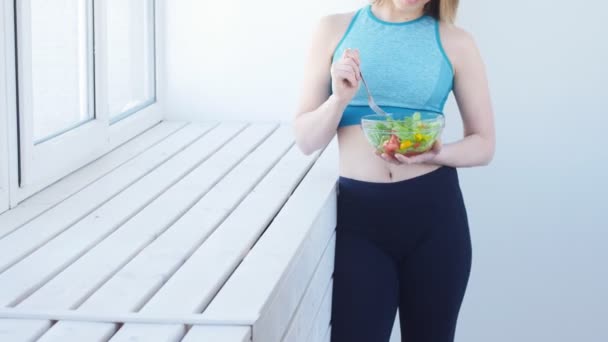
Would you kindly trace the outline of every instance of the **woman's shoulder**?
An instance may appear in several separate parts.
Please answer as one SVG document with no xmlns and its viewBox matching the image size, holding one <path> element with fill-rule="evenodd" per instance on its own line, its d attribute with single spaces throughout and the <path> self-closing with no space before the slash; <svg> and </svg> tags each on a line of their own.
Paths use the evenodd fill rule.
<svg viewBox="0 0 608 342">
<path fill-rule="evenodd" d="M 325 41 L 330 51 L 333 51 L 344 34 L 345 34 L 357 11 L 355 11 L 336 13 L 321 16 L 316 23 L 315 36 Z"/>
<path fill-rule="evenodd" d="M 474 38 L 472 34 L 461 27 L 454 24 L 441 21 L 440 24 L 440 32 L 442 43 L 452 45 L 456 47 L 463 48 L 470 48 L 470 46 L 475 44 Z"/>
<path fill-rule="evenodd" d="M 348 12 L 334 13 L 322 16 L 319 19 L 317 26 L 324 29 L 329 33 L 340 33 L 340 31 L 345 31 L 357 12 L 358 11 L 352 11 Z"/>
<path fill-rule="evenodd" d="M 445 51 L 453 65 L 457 65 L 464 60 L 465 60 L 470 56 L 477 53 L 477 46 L 474 38 L 472 34 L 466 30 L 454 24 L 441 21 L 439 25 L 441 43 Z"/>
</svg>

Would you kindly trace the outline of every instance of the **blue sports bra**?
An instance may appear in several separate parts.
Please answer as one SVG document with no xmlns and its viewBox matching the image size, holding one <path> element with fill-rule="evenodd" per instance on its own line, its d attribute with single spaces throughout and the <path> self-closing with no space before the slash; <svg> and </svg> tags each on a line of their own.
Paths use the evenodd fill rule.
<svg viewBox="0 0 608 342">
<path fill-rule="evenodd" d="M 410 21 L 397 23 L 383 21 L 375 16 L 371 10 L 371 4 L 357 11 L 334 52 L 333 61 L 340 58 L 346 48 L 359 49 L 361 62 L 360 68 L 377 104 L 388 113 L 398 114 L 409 113 L 418 110 L 442 113 L 448 96 L 452 89 L 454 72 L 451 64 L 442 46 L 439 35 L 439 22 L 433 17 L 426 15 Z M 374 113 L 367 103 L 367 94 L 362 84 L 345 110 L 338 127 L 359 124 L 362 116 Z"/>
</svg>

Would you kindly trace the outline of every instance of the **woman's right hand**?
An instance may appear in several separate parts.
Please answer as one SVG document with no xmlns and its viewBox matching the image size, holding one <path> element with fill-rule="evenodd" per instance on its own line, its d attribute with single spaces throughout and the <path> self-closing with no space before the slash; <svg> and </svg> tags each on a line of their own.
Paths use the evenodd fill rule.
<svg viewBox="0 0 608 342">
<path fill-rule="evenodd" d="M 342 103 L 346 103 L 350 102 L 357 92 L 359 87 L 361 78 L 359 66 L 360 62 L 359 51 L 357 50 L 346 49 L 343 54 L 342 57 L 331 66 L 332 86 L 332 92 Z"/>
</svg>

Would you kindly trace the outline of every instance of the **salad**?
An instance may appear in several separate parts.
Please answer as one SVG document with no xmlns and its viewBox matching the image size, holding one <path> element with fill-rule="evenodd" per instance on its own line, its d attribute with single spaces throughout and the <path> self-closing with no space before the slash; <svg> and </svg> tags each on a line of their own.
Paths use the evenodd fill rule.
<svg viewBox="0 0 608 342">
<path fill-rule="evenodd" d="M 385 153 L 393 157 L 395 153 L 402 154 L 406 156 L 411 156 L 423 153 L 431 149 L 435 141 L 441 132 L 443 125 L 443 119 L 423 120 L 420 112 L 415 112 L 410 116 L 400 119 L 395 119 L 388 115 L 385 120 L 363 120 L 362 123 L 364 131 L 370 143 L 381 153 Z"/>
</svg>

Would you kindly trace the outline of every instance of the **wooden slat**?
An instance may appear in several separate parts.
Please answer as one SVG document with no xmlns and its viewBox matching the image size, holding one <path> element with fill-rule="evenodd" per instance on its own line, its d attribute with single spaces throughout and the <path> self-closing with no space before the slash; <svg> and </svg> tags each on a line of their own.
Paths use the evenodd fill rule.
<svg viewBox="0 0 608 342">
<path fill-rule="evenodd" d="M 34 341 L 44 333 L 51 326 L 50 321 L 46 321 L 46 324 L 42 324 L 38 321 L 19 320 L 11 319 L 0 319 L 0 341 L 13 342 L 29 342 Z"/>
<path fill-rule="evenodd" d="M 106 342 L 112 337 L 112 331 L 102 332 L 93 338 L 89 338 L 89 331 L 94 331 L 97 327 L 99 323 L 79 322 L 74 327 L 74 329 L 66 328 L 68 329 L 50 329 L 41 337 L 37 341 L 43 342 L 44 341 L 62 341 L 95 342 Z M 61 322 L 56 323 L 60 324 Z"/>
<path fill-rule="evenodd" d="M 33 309 L 11 308 L 0 308 L 0 319 L 43 320 L 78 322 L 103 322 L 120 324 L 123 323 L 148 324 L 171 324 L 194 325 L 219 325 L 242 326 L 250 326 L 254 322 L 235 320 L 215 320 L 204 318 L 200 313 L 178 314 L 171 314 L 169 315 L 160 313 L 113 311 L 102 311 L 75 309 Z"/>
<path fill-rule="evenodd" d="M 0 273 L 39 247 L 71 226 L 152 170 L 202 135 L 208 130 L 209 126 L 188 125 L 176 134 L 170 136 L 161 143 L 148 150 L 136 158 L 124 164 L 119 168 L 77 193 L 0 240 Z M 5 305 L 3 300 L 0 300 L 0 305 Z"/>
<path fill-rule="evenodd" d="M 322 341 L 325 334 L 329 325 L 331 315 L 332 293 L 333 279 L 332 279 L 325 290 L 322 302 L 318 312 L 316 313 L 313 326 L 308 337 L 307 342 L 315 342 Z"/>
<path fill-rule="evenodd" d="M 150 239 L 161 234 L 187 210 L 195 204 L 205 203 L 208 209 L 218 208 L 226 216 L 276 161 L 282 156 L 292 143 L 291 133 L 288 127 L 283 127 L 262 144 L 259 150 L 250 152 L 276 128 L 276 124 L 257 124 L 250 127 L 234 138 L 212 157 L 163 195 L 143 212 L 140 219 L 132 224 L 128 223 L 109 239 L 98 245 L 108 247 L 92 251 L 69 268 L 74 272 L 54 285 L 57 290 L 75 283 L 74 278 L 91 279 L 107 277 L 135 252 L 139 252 Z M 174 224 L 168 234 L 164 234 L 157 240 L 79 307 L 87 311 L 136 311 L 163 283 L 165 278 L 175 271 L 199 241 L 204 240 L 206 232 L 198 228 L 197 223 L 192 221 L 182 221 L 188 224 Z M 59 322 L 50 330 L 65 330 L 78 331 L 78 336 L 84 340 L 95 340 L 99 337 L 115 331 L 116 325 L 100 323 L 93 327 L 75 322 Z M 51 293 L 46 293 L 38 298 L 39 303 Z M 242 164 L 238 163 L 249 154 L 249 156 Z M 45 335 L 42 341 L 52 341 Z M 82 287 L 81 281 L 77 280 L 78 287 Z M 93 283 L 83 286 L 90 288 Z M 80 331 L 81 326 L 88 331 Z"/>
<path fill-rule="evenodd" d="M 156 169 L 146 175 L 122 192 L 27 257 L 0 275 L 0 305 L 12 306 L 18 303 L 53 277 L 131 218 L 172 185 L 215 151 L 221 144 L 221 139 L 227 139 L 242 129 L 242 125 L 220 126 L 186 148 L 184 152 L 180 153 Z M 46 303 L 44 307 L 54 307 L 52 303 L 65 303 L 64 296 L 75 297 L 84 293 L 88 288 L 76 280 L 84 278 L 82 272 L 77 273 L 74 279 L 68 278 L 73 273 L 63 274 L 45 287 L 41 292 L 21 305 L 39 308 L 42 303 Z M 51 284 L 57 284 L 63 277 L 72 280 L 55 288 Z M 137 218 L 128 223 L 141 223 Z M 96 278 L 92 277 L 85 280 L 89 283 Z M 76 299 L 67 305 L 76 305 Z M 110 249 L 109 254 L 113 255 L 115 250 Z M 116 240 L 117 234 L 111 235 Z M 89 271 L 99 271 L 97 268 Z M 50 286 L 54 291 L 48 291 Z M 118 239 L 117 244 L 122 243 Z"/>
<path fill-rule="evenodd" d="M 291 320 L 286 334 L 282 339 L 283 342 L 305 342 L 313 325 L 315 315 L 318 311 L 322 302 L 325 290 L 332 277 L 335 251 L 335 233 L 334 233 L 310 282 L 302 299 L 299 304 L 296 312 Z M 274 305 L 281 305 L 281 301 L 276 298 Z"/>
<path fill-rule="evenodd" d="M 148 331 L 156 340 L 170 342 L 179 342 L 186 333 L 186 327 L 183 325 L 176 325 L 174 329 L 167 329 L 167 325 L 131 324 L 129 325 L 138 328 L 134 331 L 141 329 Z M 131 336 L 127 334 L 123 334 L 123 338 L 127 341 L 132 342 L 148 342 L 148 340 L 142 338 L 136 334 Z M 198 340 L 198 342 L 219 342 L 221 341 L 215 340 Z"/>
<path fill-rule="evenodd" d="M 234 327 L 212 326 L 193 326 L 181 342 L 247 342 L 251 341 L 251 328 L 245 327 Z"/>
<path fill-rule="evenodd" d="M 21 203 L 16 207 L 0 216 L 0 238 L 5 236 L 84 188 L 156 144 L 185 126 L 186 122 L 162 122 L 116 149 L 69 175 L 60 181 L 53 184 Z"/>
<path fill-rule="evenodd" d="M 279 321 L 277 326 L 263 318 L 265 312 L 274 313 L 268 306 L 274 296 L 284 296 L 278 291 L 291 291 L 293 295 L 301 297 L 305 289 L 299 284 L 310 278 L 326 244 L 335 228 L 335 186 L 338 173 L 337 166 L 337 145 L 334 139 L 269 227 L 202 315 L 209 318 L 218 318 L 259 319 L 270 324 L 261 326 L 254 325 L 253 332 L 254 339 L 260 337 L 261 341 L 273 341 L 264 339 L 265 335 L 278 336 L 285 331 L 288 321 Z M 297 271 L 291 265 L 299 253 L 310 253 L 308 257 L 301 260 L 310 260 L 309 264 L 301 265 Z M 295 311 L 296 303 L 286 302 L 281 310 L 287 315 Z M 293 283 L 282 282 L 283 278 L 292 279 Z M 279 283 L 281 287 L 277 290 Z"/>
<path fill-rule="evenodd" d="M 289 196 L 292 191 L 316 159 L 316 155 L 304 156 L 295 145 L 279 162 L 230 215 L 209 237 L 157 294 L 142 308 L 141 312 L 178 313 L 201 312 L 241 260 Z M 142 340 L 153 342 L 166 340 L 156 338 L 156 335 L 140 326 L 125 324 L 113 338 L 112 342 L 130 341 L 129 338 L 135 336 Z M 204 210 L 208 204 L 192 211 L 191 222 L 202 220 L 198 227 L 203 230 L 208 223 L 203 218 L 212 215 Z M 182 330 L 180 325 L 166 325 L 167 330 Z"/>
</svg>

